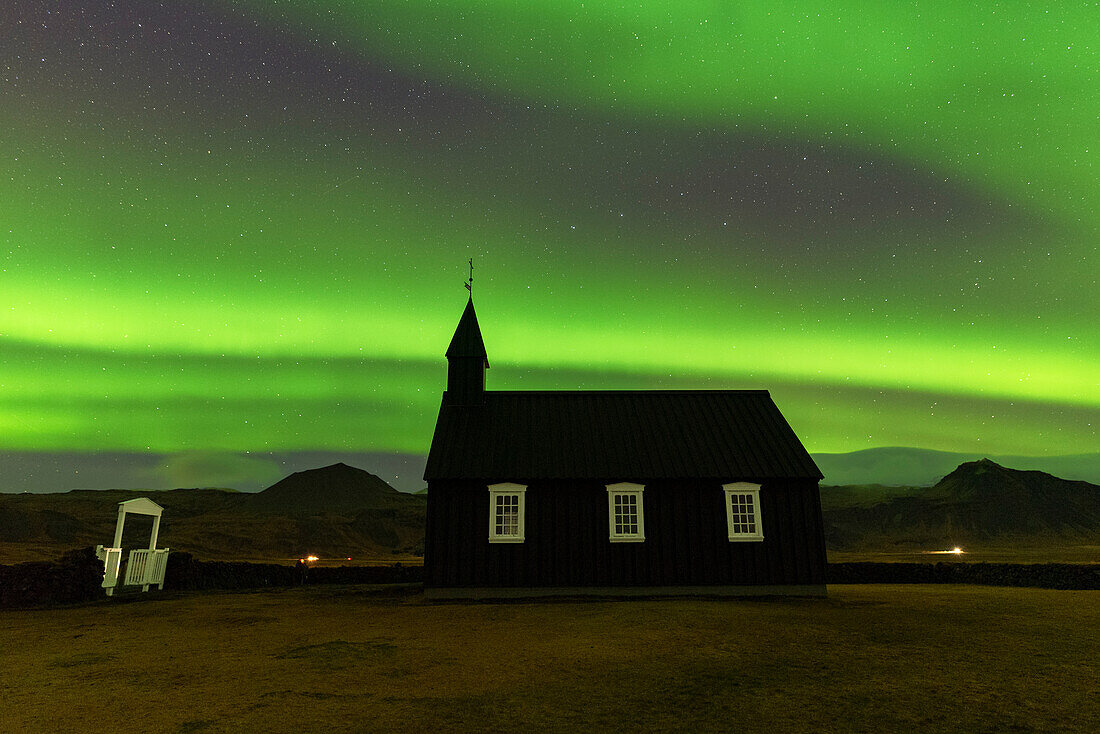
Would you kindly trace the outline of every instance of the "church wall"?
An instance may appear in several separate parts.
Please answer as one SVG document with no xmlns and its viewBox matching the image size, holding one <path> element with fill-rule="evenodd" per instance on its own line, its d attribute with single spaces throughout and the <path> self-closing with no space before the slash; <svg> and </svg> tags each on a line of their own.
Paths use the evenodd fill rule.
<svg viewBox="0 0 1100 734">
<path fill-rule="evenodd" d="M 639 478 L 616 478 L 605 481 L 548 480 L 528 482 L 504 476 L 498 480 L 526 484 L 524 543 L 489 543 L 488 538 L 489 482 L 434 481 L 429 483 L 425 568 L 426 587 L 598 587 L 752 585 L 824 585 L 826 561 L 817 481 L 761 481 L 760 501 L 764 540 L 760 542 L 729 542 L 721 480 L 666 480 L 649 482 Z M 630 481 L 644 485 L 644 542 L 610 542 L 608 535 L 607 483 Z"/>
</svg>

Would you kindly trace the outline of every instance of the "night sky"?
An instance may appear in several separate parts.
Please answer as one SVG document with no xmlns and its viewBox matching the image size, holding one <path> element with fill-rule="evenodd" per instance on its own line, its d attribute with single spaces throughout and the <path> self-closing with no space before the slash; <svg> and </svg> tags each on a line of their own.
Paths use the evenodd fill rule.
<svg viewBox="0 0 1100 734">
<path fill-rule="evenodd" d="M 425 454 L 445 380 L 444 352 L 466 300 L 466 259 L 475 259 L 474 297 L 490 360 L 489 389 L 767 388 L 812 453 L 885 446 L 1040 455 L 1096 452 L 1100 396 L 1097 337 L 1100 212 L 1100 5 L 829 2 L 820 14 L 803 3 L 438 0 L 434 2 L 135 2 L 6 0 L 0 26 L 0 451 L 214 455 L 248 452 L 342 451 Z"/>
</svg>

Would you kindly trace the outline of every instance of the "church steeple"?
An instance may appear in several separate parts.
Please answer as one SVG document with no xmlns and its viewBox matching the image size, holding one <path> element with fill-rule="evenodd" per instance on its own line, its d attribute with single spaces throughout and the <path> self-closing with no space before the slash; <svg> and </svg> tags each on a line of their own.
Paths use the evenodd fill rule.
<svg viewBox="0 0 1100 734">
<path fill-rule="evenodd" d="M 471 296 L 461 317 L 457 328 L 445 354 L 448 361 L 447 399 L 451 404 L 466 405 L 480 404 L 485 390 L 485 370 L 489 368 L 486 351 L 480 330 Z"/>
</svg>

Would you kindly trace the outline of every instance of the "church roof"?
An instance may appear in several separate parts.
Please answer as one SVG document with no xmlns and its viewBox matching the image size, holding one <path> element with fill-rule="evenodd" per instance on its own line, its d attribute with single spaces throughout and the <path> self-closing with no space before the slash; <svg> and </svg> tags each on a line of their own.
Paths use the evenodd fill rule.
<svg viewBox="0 0 1100 734">
<path fill-rule="evenodd" d="M 643 480 L 701 478 L 726 480 L 819 479 L 823 476 L 766 391 L 487 391 L 479 405 L 453 405 L 443 400 L 424 475 L 426 480 L 461 479 L 497 481 L 555 479 Z"/>
<path fill-rule="evenodd" d="M 487 355 L 471 297 L 466 306 L 445 355 L 447 359 L 467 357 L 480 357 L 488 367 Z"/>
</svg>

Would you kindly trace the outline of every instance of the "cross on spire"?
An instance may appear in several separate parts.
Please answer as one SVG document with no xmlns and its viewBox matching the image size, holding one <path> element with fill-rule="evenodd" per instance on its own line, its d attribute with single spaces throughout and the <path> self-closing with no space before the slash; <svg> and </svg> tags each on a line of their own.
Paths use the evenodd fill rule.
<svg viewBox="0 0 1100 734">
<path fill-rule="evenodd" d="M 473 268 L 474 269 L 472 258 L 469 258 L 469 276 L 468 280 L 464 284 L 465 288 L 470 292 L 472 299 Z"/>
</svg>

